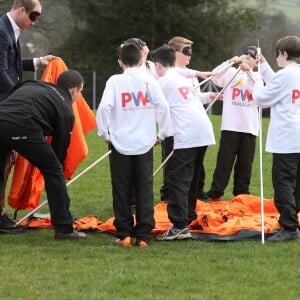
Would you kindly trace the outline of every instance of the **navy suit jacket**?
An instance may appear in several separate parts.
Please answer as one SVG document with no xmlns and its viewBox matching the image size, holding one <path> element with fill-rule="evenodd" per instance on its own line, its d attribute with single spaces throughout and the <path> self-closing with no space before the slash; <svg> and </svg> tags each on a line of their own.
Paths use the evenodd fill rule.
<svg viewBox="0 0 300 300">
<path fill-rule="evenodd" d="M 34 71 L 34 66 L 32 58 L 28 59 L 21 59 L 21 53 L 20 44 L 16 42 L 14 32 L 11 24 L 9 19 L 6 14 L 0 17 L 0 99 L 12 88 L 22 80 L 22 71 Z"/>
</svg>

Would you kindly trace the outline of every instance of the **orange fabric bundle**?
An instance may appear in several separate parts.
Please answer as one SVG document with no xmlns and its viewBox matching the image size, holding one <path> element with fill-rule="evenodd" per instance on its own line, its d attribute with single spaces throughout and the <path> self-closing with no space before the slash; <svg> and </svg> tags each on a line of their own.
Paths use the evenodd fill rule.
<svg viewBox="0 0 300 300">
<path fill-rule="evenodd" d="M 39 204 L 41 195 L 44 188 L 44 182 L 43 177 L 40 173 L 37 168 L 32 165 L 20 155 L 18 155 L 14 169 L 14 172 L 10 192 L 8 198 L 8 203 L 13 209 L 20 210 L 26 209 L 30 210 L 36 208 Z M 75 117 L 75 121 L 69 146 L 67 150 L 67 155 L 64 164 L 64 174 L 66 179 L 70 179 L 78 166 L 87 155 L 88 153 L 88 147 L 84 138 L 84 134 L 96 128 L 96 120 L 92 110 L 91 110 L 81 94 L 72 106 Z M 55 84 L 60 73 L 68 69 L 67 67 L 61 58 L 57 57 L 57 58 L 52 59 L 44 71 L 41 80 L 50 83 Z"/>
</svg>

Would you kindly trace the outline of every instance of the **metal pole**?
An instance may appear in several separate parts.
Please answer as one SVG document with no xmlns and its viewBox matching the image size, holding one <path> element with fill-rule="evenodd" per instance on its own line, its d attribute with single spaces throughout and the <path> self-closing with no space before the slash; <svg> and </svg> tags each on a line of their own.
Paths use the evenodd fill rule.
<svg viewBox="0 0 300 300">
<path fill-rule="evenodd" d="M 81 172 L 66 184 L 66 186 L 68 186 L 75 181 L 89 170 L 101 161 L 106 157 L 111 154 L 111 150 L 110 150 L 103 155 L 97 160 Z M 38 210 L 45 205 L 48 201 L 47 198 L 46 200 L 34 209 L 31 211 L 17 222 L 15 223 L 14 227 L 18 226 L 19 225 L 25 220 L 35 213 Z"/>
<path fill-rule="evenodd" d="M 155 177 L 158 172 L 162 169 L 171 157 L 173 155 L 174 151 L 174 150 L 170 152 L 170 153 L 166 158 L 156 170 L 153 174 L 153 177 Z"/>
<path fill-rule="evenodd" d="M 212 75 L 210 76 L 204 80 L 197 86 L 194 88 L 198 88 L 200 87 L 205 83 L 212 79 L 215 75 Z M 220 70 L 219 69 L 217 73 L 223 72 L 225 70 L 230 67 L 235 63 L 234 62 L 230 63 L 231 64 L 225 66 L 225 67 Z"/>
<path fill-rule="evenodd" d="M 234 75 L 228 83 L 222 88 L 220 92 L 218 92 L 216 96 L 207 107 L 206 110 L 207 111 L 211 108 L 218 98 L 220 94 L 222 94 L 224 91 L 229 85 L 237 75 L 241 69 L 240 67 L 239 67 Z"/>
<path fill-rule="evenodd" d="M 262 150 L 262 108 L 259 107 L 259 152 L 260 172 L 260 194 L 261 214 L 261 241 L 263 245 L 265 243 L 264 224 L 264 193 L 263 184 L 264 186 L 263 177 L 263 169 Z M 259 45 L 259 40 L 256 41 L 258 41 L 257 54 L 259 56 L 258 67 L 257 65 L 259 74 L 261 73 L 260 57 L 261 53 L 261 49 Z"/>
</svg>

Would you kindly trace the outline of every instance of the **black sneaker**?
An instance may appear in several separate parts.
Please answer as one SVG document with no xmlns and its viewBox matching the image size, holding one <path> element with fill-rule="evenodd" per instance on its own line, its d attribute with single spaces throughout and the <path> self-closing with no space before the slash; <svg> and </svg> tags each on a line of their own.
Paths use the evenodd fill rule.
<svg viewBox="0 0 300 300">
<path fill-rule="evenodd" d="M 291 240 L 300 239 L 300 233 L 298 228 L 295 232 L 294 230 L 294 232 L 283 229 L 274 235 L 267 239 L 267 241 L 271 241 L 275 242 L 280 241 L 284 241 Z"/>
<path fill-rule="evenodd" d="M 180 240 L 193 238 L 192 237 L 188 227 L 181 228 L 177 228 L 174 226 L 170 228 L 162 235 L 157 237 L 156 239 L 159 240 Z"/>
<path fill-rule="evenodd" d="M 74 232 L 68 233 L 56 232 L 54 237 L 56 241 L 57 240 L 70 240 L 86 238 L 86 234 L 82 232 L 77 231 L 75 230 Z"/>
<path fill-rule="evenodd" d="M 0 216 L 0 229 L 4 229 L 7 230 L 12 229 L 16 229 L 16 227 L 14 227 L 16 223 L 10 218 L 9 218 L 7 214 L 5 214 Z"/>
</svg>

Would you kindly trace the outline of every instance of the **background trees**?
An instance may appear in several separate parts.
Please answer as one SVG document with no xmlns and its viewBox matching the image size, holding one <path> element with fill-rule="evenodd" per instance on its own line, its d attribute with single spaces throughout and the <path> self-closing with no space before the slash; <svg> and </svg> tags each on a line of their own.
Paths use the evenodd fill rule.
<svg viewBox="0 0 300 300">
<path fill-rule="evenodd" d="M 275 12 L 270 15 L 270 3 L 279 5 L 280 0 L 253 0 L 249 2 L 233 0 L 171 0 L 167 1 L 157 0 L 64 0 L 41 0 L 43 7 L 43 16 L 31 30 L 22 32 L 22 46 L 23 56 L 39 56 L 49 53 L 61 56 L 70 68 L 77 69 L 83 73 L 97 71 L 97 95 L 100 99 L 106 79 L 114 73 L 120 72 L 117 62 L 116 49 L 123 41 L 130 37 L 139 37 L 147 42 L 150 49 L 154 49 L 166 42 L 173 36 L 178 35 L 184 36 L 194 41 L 193 50 L 193 56 L 190 67 L 201 70 L 210 70 L 223 61 L 235 55 L 239 55 L 244 47 L 250 44 L 256 45 L 259 37 L 263 52 L 271 64 L 275 61 L 273 55 L 275 42 L 280 37 L 287 34 L 298 34 L 299 26 L 291 23 L 284 14 Z M 0 11 L 5 12 L 10 9 L 12 1 L 0 0 Z M 87 75 L 85 92 L 86 98 L 90 98 L 90 84 L 92 79 L 91 75 Z M 295 4 L 300 0 L 291 2 Z"/>
</svg>

